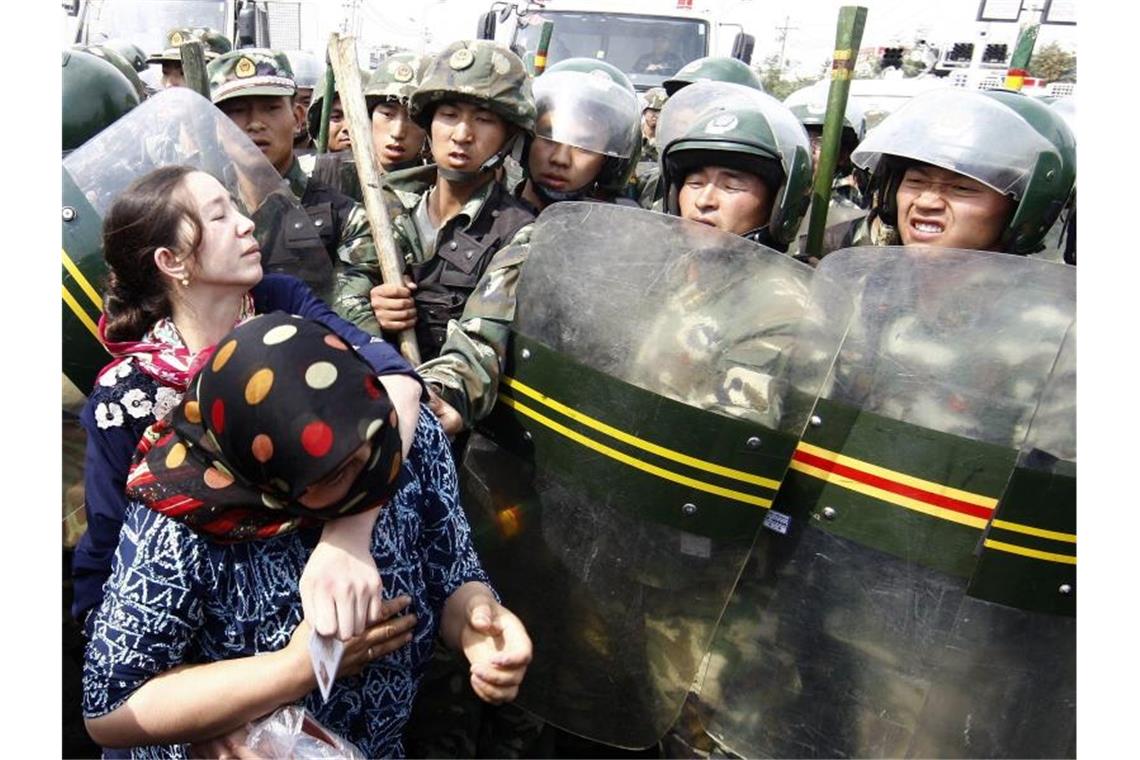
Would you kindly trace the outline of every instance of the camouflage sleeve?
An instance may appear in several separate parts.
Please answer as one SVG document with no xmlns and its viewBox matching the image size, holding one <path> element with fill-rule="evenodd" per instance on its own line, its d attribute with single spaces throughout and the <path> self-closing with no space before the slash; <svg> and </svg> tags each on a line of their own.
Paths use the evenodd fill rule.
<svg viewBox="0 0 1140 760">
<path fill-rule="evenodd" d="M 338 264 L 333 308 L 342 317 L 372 335 L 381 336 L 381 330 L 371 308 L 370 297 L 371 288 L 382 282 L 377 251 L 363 206 L 357 202 L 341 221 L 340 240 L 338 248 Z"/>
<path fill-rule="evenodd" d="M 497 252 L 467 302 L 460 322 L 449 322 L 447 338 L 438 357 L 420 366 L 418 370 L 425 381 L 435 386 L 440 395 L 459 412 L 468 428 L 476 421 L 486 416 L 494 406 L 512 324 L 515 316 L 517 288 L 520 268 L 529 254 L 530 224 L 512 239 L 512 244 Z"/>
</svg>

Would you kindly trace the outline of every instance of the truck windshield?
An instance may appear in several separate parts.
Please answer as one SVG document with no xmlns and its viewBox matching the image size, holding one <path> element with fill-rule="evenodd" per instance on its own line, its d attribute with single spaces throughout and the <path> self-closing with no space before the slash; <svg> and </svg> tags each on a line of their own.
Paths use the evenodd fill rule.
<svg viewBox="0 0 1140 760">
<path fill-rule="evenodd" d="M 521 19 L 515 41 L 532 54 L 537 48 L 543 22 L 549 20 L 555 24 L 548 55 L 548 65 L 573 57 L 586 57 L 604 60 L 624 71 L 639 90 L 659 85 L 688 62 L 708 55 L 708 22 L 700 19 L 664 18 L 630 14 L 544 11 L 528 14 Z"/>
<path fill-rule="evenodd" d="M 94 44 L 110 38 L 125 39 L 137 44 L 148 54 L 162 50 L 165 43 L 165 36 L 168 30 L 175 27 L 207 27 L 218 30 L 228 35 L 229 26 L 226 22 L 226 1 L 220 0 L 94 0 L 89 7 L 87 41 Z"/>
</svg>

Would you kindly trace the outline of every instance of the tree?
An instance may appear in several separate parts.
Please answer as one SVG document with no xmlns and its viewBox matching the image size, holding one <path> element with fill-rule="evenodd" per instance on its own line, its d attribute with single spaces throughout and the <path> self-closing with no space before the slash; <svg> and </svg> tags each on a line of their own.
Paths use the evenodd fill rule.
<svg viewBox="0 0 1140 760">
<path fill-rule="evenodd" d="M 766 93 L 782 101 L 791 93 L 817 82 L 821 77 L 814 76 L 804 77 L 798 77 L 794 79 L 784 79 L 778 53 L 765 58 L 762 64 L 757 68 L 757 72 Z"/>
<path fill-rule="evenodd" d="M 1077 65 L 1076 55 L 1067 51 L 1054 41 L 1037 50 L 1032 57 L 1028 67 L 1030 76 L 1042 79 L 1046 82 L 1075 82 Z"/>
</svg>

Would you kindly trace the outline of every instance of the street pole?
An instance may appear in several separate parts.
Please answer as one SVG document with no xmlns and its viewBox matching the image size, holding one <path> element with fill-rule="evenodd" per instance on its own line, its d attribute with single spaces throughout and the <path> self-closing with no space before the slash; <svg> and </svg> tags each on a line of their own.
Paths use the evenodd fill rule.
<svg viewBox="0 0 1140 760">
<path fill-rule="evenodd" d="M 840 10 L 837 23 L 836 40 L 819 162 L 813 184 L 808 235 L 805 250 L 806 256 L 818 258 L 821 250 L 845 115 L 850 84 L 867 16 L 867 8 L 859 6 L 842 6 Z"/>
</svg>

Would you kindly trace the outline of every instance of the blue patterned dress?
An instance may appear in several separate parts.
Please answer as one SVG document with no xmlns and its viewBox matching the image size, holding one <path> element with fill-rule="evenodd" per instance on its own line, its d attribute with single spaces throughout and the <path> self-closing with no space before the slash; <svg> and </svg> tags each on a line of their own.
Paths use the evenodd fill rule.
<svg viewBox="0 0 1140 760">
<path fill-rule="evenodd" d="M 105 597 L 95 616 L 84 667 L 84 713 L 89 719 L 110 713 L 150 678 L 183 663 L 203 663 L 279 650 L 285 646 L 302 616 L 298 582 L 306 562 L 319 537 L 319 530 L 302 530 L 269 540 L 229 545 L 217 544 L 136 502 L 130 502 Z M 399 478 L 397 492 L 382 511 L 374 529 L 372 551 L 383 582 L 385 599 L 407 594 L 418 620 L 411 643 L 365 667 L 359 676 L 337 679 L 326 704 L 315 689 L 302 702 L 322 724 L 355 744 L 369 757 L 399 757 L 403 755 L 402 735 L 419 682 L 430 659 L 445 599 L 465 582 L 480 581 L 490 585 L 470 540 L 470 529 L 458 501 L 457 475 L 444 433 L 430 410 L 422 404 L 415 439 Z M 188 745 L 132 748 L 131 757 L 187 757 Z"/>
</svg>

